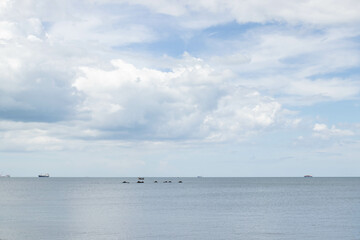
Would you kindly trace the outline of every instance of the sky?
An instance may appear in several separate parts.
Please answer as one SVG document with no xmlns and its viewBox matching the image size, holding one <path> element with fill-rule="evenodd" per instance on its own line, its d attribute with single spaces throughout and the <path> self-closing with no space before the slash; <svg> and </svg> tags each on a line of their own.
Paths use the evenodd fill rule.
<svg viewBox="0 0 360 240">
<path fill-rule="evenodd" d="M 34 177 L 41 172 L 60 177 L 200 176 L 215 177 L 239 177 L 302 176 L 309 173 L 315 176 L 360 176 L 360 2 L 356 0 L 251 1 L 239 0 L 153 0 L 0 0 L 0 174 L 22 177 Z"/>
</svg>

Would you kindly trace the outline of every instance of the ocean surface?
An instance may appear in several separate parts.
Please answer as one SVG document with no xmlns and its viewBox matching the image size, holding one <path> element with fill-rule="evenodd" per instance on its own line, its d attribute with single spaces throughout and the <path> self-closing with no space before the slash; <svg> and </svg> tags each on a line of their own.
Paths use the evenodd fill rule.
<svg viewBox="0 0 360 240">
<path fill-rule="evenodd" d="M 0 178 L 0 240 L 28 240 L 107 239 L 194 239 L 198 240 L 223 239 L 265 240 L 271 239 L 305 240 L 360 240 L 360 178 L 151 178 L 145 178 L 145 184 L 136 184 L 137 178 Z M 173 183 L 162 183 L 170 179 Z M 130 184 L 122 184 L 125 179 Z M 184 183 L 177 183 L 180 179 Z M 157 185 L 153 180 L 158 180 Z"/>
</svg>

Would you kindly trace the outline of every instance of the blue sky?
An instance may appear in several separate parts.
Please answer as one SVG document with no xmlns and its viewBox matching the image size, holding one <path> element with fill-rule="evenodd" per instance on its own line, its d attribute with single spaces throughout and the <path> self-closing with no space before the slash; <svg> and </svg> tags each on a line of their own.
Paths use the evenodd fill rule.
<svg viewBox="0 0 360 240">
<path fill-rule="evenodd" d="M 187 1 L 101 0 L 63 1 L 6 0 L 0 2 L 0 173 L 15 176 L 35 176 L 42 172 L 48 172 L 53 176 L 208 176 L 302 176 L 306 174 L 317 176 L 360 176 L 360 101 L 360 49 L 359 45 L 360 29 L 360 2 L 351 0 L 343 1 L 260 1 Z"/>
</svg>

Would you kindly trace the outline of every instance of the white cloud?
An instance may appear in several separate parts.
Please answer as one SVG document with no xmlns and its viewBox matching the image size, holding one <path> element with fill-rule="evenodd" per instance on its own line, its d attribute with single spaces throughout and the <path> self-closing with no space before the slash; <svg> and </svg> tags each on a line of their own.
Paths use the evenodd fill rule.
<svg viewBox="0 0 360 240">
<path fill-rule="evenodd" d="M 14 36 L 13 32 L 15 31 L 15 24 L 11 22 L 5 21 L 0 21 L 0 44 L 3 43 L 4 45 L 5 41 L 11 40 Z"/>
<path fill-rule="evenodd" d="M 155 40 L 156 38 L 154 34 L 150 29 L 143 25 L 127 24 L 121 27 L 106 27 L 119 25 L 114 21 L 104 21 L 103 19 L 95 18 L 88 19 L 83 19 L 79 21 L 64 21 L 55 23 L 49 32 L 49 35 L 52 39 L 60 42 L 78 44 L 82 42 L 90 46 L 102 45 L 108 47 L 125 45 L 131 43 L 147 42 Z"/>
<path fill-rule="evenodd" d="M 183 64 L 169 71 L 164 72 L 159 70 L 144 68 L 138 68 L 121 60 L 111 61 L 115 69 L 107 70 L 85 67 L 81 68 L 83 75 L 76 80 L 73 86 L 85 96 L 85 101 L 78 107 L 83 111 L 90 113 L 93 127 L 101 129 L 110 129 L 121 138 L 127 137 L 131 133 L 132 137 L 143 139 L 150 138 L 157 139 L 208 139 L 220 141 L 231 139 L 239 139 L 250 132 L 270 126 L 278 121 L 278 115 L 282 113 L 281 105 L 273 99 L 263 96 L 258 92 L 234 85 L 218 72 L 198 59 L 185 54 Z"/>
<path fill-rule="evenodd" d="M 34 42 L 41 42 L 43 41 L 39 38 L 33 35 L 29 35 L 27 38 L 29 41 Z"/>
<path fill-rule="evenodd" d="M 58 151 L 63 149 L 62 146 L 63 145 L 62 140 L 47 135 L 49 134 L 45 131 L 40 129 L 35 128 L 33 129 L 8 131 L 4 132 L 0 132 L 0 139 L 1 145 L 0 150 L 3 151 Z"/>
<path fill-rule="evenodd" d="M 359 53 L 355 43 L 351 38 L 356 30 L 350 28 L 340 37 L 338 31 L 324 31 L 316 32 L 310 28 L 301 28 L 296 31 L 287 27 L 278 27 L 270 26 L 249 30 L 236 41 L 232 39 L 219 40 L 218 44 L 220 48 L 229 53 L 222 56 L 209 56 L 211 63 L 224 69 L 230 69 L 233 74 L 237 75 L 241 85 L 256 89 L 272 96 L 277 96 L 277 100 L 286 105 L 309 105 L 325 101 L 335 101 L 353 99 L 357 97 L 360 91 L 360 83 L 352 75 L 340 75 L 349 69 L 357 67 L 360 62 Z M 226 41 L 220 45 L 220 41 Z"/>
<path fill-rule="evenodd" d="M 134 12 L 127 13 L 121 8 L 129 5 L 124 4 L 115 11 L 106 6 L 107 1 L 85 1 L 76 5 L 69 1 L 53 1 L 54 6 L 47 2 L 23 1 L 13 1 L 3 5 L 6 9 L 0 19 L 0 107 L 0 117 L 17 121 L 36 121 L 53 122 L 78 120 L 85 126 L 75 130 L 78 137 L 101 138 L 172 139 L 218 141 L 237 139 L 273 126 L 295 126 L 296 120 L 287 114 L 282 104 L 311 104 L 321 101 L 352 99 L 358 95 L 360 87 L 358 82 L 345 78 L 312 77 L 316 75 L 342 70 L 359 65 L 359 57 L 353 46 L 354 42 L 344 38 L 356 36 L 357 28 L 349 24 L 358 21 L 358 14 L 354 14 L 357 4 L 350 8 L 351 1 L 342 2 L 338 7 L 321 6 L 319 1 L 302 3 L 277 1 L 273 3 L 232 1 L 162 2 L 135 1 L 129 4 L 148 6 L 152 11 L 173 16 L 170 22 L 156 27 L 147 21 L 153 13 L 145 12 L 145 20 L 135 18 L 144 12 L 130 8 Z M 337 26 L 315 28 L 322 33 L 314 33 L 314 28 L 306 26 L 295 30 L 286 25 L 281 27 L 265 26 L 244 32 L 238 39 L 212 41 L 219 47 L 219 56 L 209 50 L 201 59 L 192 57 L 188 54 L 181 59 L 151 57 L 147 60 L 140 59 L 146 54 L 139 52 L 132 62 L 112 48 L 137 43 L 144 43 L 158 40 L 161 35 L 158 30 L 165 26 L 180 35 L 191 34 L 193 28 L 202 28 L 234 20 L 241 22 L 279 22 L 321 24 L 348 23 L 346 30 Z M 344 18 L 338 19 L 342 13 L 348 14 Z M 160 70 L 162 64 L 170 69 Z M 306 18 L 304 12 L 312 14 Z"/>
<path fill-rule="evenodd" d="M 219 100 L 217 109 L 207 115 L 204 120 L 204 127 L 210 130 L 210 133 L 208 137 L 209 140 L 215 140 L 240 139 L 249 134 L 253 131 L 257 131 L 263 128 L 269 127 L 277 121 L 282 109 L 280 104 L 273 99 L 267 98 L 262 96 L 257 92 L 249 92 L 240 88 L 230 91 L 229 95 L 223 97 Z"/>
<path fill-rule="evenodd" d="M 332 101 L 345 100 L 354 98 L 358 95 L 360 91 L 360 86 L 358 82 L 341 79 L 319 79 L 315 80 L 303 79 L 293 81 L 289 82 L 287 86 L 284 86 L 283 93 L 288 96 L 287 102 L 295 105 L 309 105 L 317 102 L 328 101 Z"/>
<path fill-rule="evenodd" d="M 316 123 L 313 128 L 313 135 L 316 137 L 318 137 L 326 139 L 333 137 L 338 137 L 351 136 L 355 134 L 352 131 L 348 130 L 339 129 L 334 126 L 333 124 L 331 128 L 330 128 L 325 124 Z"/>
<path fill-rule="evenodd" d="M 126 3 L 143 5 L 156 12 L 170 15 L 178 17 L 185 16 L 194 16 L 195 21 L 190 18 L 185 20 L 184 25 L 201 26 L 203 27 L 205 22 L 215 24 L 211 19 L 217 18 L 219 23 L 230 17 L 237 20 L 239 23 L 254 22 L 258 22 L 262 23 L 275 21 L 288 22 L 295 24 L 302 23 L 326 25 L 328 24 L 351 23 L 359 22 L 360 18 L 358 13 L 360 9 L 360 5 L 358 1 L 354 0 L 338 1 L 333 0 L 329 1 L 319 0 L 313 1 L 309 0 L 303 1 L 292 1 L 276 0 L 271 2 L 262 0 L 246 1 L 221 0 L 203 1 L 192 1 L 188 0 L 182 1 L 172 0 L 174 1 L 157 1 L 138 0 L 134 1 L 121 1 Z M 201 21 L 197 18 L 200 14 L 205 20 Z"/>
<path fill-rule="evenodd" d="M 222 159 L 234 159 L 228 163 L 228 175 L 242 169 L 246 172 L 256 173 L 262 157 L 264 162 L 283 154 L 294 157 L 293 166 L 303 163 L 294 159 L 311 159 L 311 166 L 317 161 L 314 153 L 318 147 L 342 145 L 335 153 L 348 152 L 349 158 L 358 152 L 358 129 L 337 122 L 333 127 L 318 123 L 312 126 L 314 119 L 312 105 L 321 102 L 337 102 L 341 106 L 341 101 L 358 99 L 359 94 L 358 67 L 360 63 L 358 40 L 360 33 L 359 2 L 354 0 L 336 1 L 307 0 L 303 1 L 276 0 L 269 2 L 262 1 L 204 0 L 197 1 L 89 0 L 78 1 L 66 0 L 41 1 L 35 0 L 0 0 L 0 152 L 15 159 L 14 165 L 34 164 L 35 172 L 45 163 L 68 175 L 87 172 L 92 169 L 94 175 L 109 174 L 138 174 L 144 169 L 143 173 L 151 173 L 171 174 L 182 168 L 187 173 L 186 164 L 191 164 L 194 174 L 206 164 L 215 174 L 219 174 L 219 165 L 226 167 Z M 254 168 L 245 165 L 248 158 L 258 163 Z M 284 168 L 287 175 L 292 160 L 281 160 L 290 164 Z M 48 151 L 57 151 L 50 156 L 55 161 L 49 161 Z M 72 173 L 67 172 L 70 166 L 77 166 Z M 343 147 L 352 141 L 357 143 L 351 147 Z M 276 167 L 271 172 L 276 175 L 280 170 Z M 186 50 L 191 53 L 176 57 Z M 345 121 L 353 116 L 340 116 Z M 318 141 L 318 137 L 332 141 Z M 297 136 L 296 144 L 289 146 Z M 269 174 L 267 168 L 262 174 Z M 238 163 L 239 169 L 233 169 Z M 324 116 L 319 116 L 320 123 Z"/>
</svg>

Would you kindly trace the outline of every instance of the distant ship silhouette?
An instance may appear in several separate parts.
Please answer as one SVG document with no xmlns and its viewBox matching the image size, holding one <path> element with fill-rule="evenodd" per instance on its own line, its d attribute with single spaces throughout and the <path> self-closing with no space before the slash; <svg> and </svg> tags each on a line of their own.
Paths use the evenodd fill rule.
<svg viewBox="0 0 360 240">
<path fill-rule="evenodd" d="M 44 174 L 39 174 L 38 177 L 50 177 L 48 173 Z"/>
</svg>

